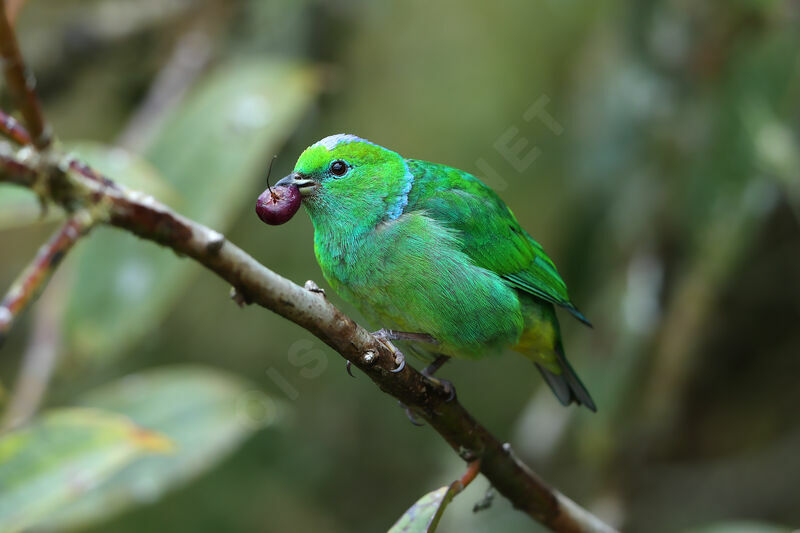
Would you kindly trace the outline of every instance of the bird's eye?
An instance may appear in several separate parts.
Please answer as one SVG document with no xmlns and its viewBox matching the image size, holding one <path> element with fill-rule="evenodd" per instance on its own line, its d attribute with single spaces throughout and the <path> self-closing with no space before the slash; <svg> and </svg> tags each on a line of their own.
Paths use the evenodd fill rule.
<svg viewBox="0 0 800 533">
<path fill-rule="evenodd" d="M 341 160 L 336 160 L 331 163 L 330 167 L 330 171 L 333 175 L 341 177 L 347 172 L 348 168 L 347 164 Z"/>
</svg>

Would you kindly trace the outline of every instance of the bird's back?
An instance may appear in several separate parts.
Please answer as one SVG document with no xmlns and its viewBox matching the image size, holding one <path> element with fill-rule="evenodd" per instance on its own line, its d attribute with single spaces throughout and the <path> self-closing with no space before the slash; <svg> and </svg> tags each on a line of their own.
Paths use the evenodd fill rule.
<svg viewBox="0 0 800 533">
<path fill-rule="evenodd" d="M 581 320 L 586 321 L 570 302 L 566 287 L 555 266 L 539 244 L 522 228 L 509 208 L 495 192 L 471 174 L 448 166 L 416 160 L 406 160 L 415 178 L 405 212 L 422 211 L 449 228 L 457 232 L 462 249 L 476 265 L 494 272 L 513 287 L 548 302 L 567 308 Z"/>
</svg>

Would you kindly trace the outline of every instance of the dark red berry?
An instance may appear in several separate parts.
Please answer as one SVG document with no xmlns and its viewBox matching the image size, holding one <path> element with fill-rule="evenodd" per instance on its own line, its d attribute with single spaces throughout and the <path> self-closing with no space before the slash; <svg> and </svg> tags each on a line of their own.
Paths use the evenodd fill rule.
<svg viewBox="0 0 800 533">
<path fill-rule="evenodd" d="M 279 225 L 288 221 L 299 209 L 301 202 L 301 194 L 296 186 L 274 186 L 264 191 L 258 198 L 256 206 L 256 212 L 260 219 L 264 222 L 271 225 Z"/>
</svg>

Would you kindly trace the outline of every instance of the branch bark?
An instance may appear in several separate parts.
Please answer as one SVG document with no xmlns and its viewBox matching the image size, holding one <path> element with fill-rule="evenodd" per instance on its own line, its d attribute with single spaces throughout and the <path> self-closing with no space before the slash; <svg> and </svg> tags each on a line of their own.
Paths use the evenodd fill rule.
<svg viewBox="0 0 800 533">
<path fill-rule="evenodd" d="M 25 128 L 20 125 L 18 121 L 9 115 L 1 111 L 0 112 L 0 133 L 18 144 L 23 145 L 31 144 L 31 140 L 29 135 Z"/>
<path fill-rule="evenodd" d="M 498 440 L 455 399 L 448 402 L 446 394 L 409 365 L 400 373 L 391 373 L 395 366 L 393 355 L 381 342 L 330 303 L 322 294 L 301 287 L 271 271 L 215 231 L 180 215 L 148 196 L 123 188 L 85 166 L 66 159 L 52 151 L 41 155 L 21 157 L 7 148 L 0 150 L 0 180 L 31 187 L 36 185 L 37 176 L 48 176 L 49 199 L 69 210 L 80 208 L 91 211 L 96 219 L 167 247 L 198 262 L 228 282 L 248 301 L 269 309 L 308 330 L 361 370 L 382 390 L 412 409 L 428 422 L 465 461 L 470 462 L 480 459 L 480 469 L 498 491 L 511 501 L 515 507 L 554 531 L 565 532 L 610 532 L 614 530 L 547 484 L 515 457 L 509 445 Z"/>
<path fill-rule="evenodd" d="M 41 104 L 35 92 L 36 83 L 32 73 L 27 70 L 21 55 L 15 33 L 9 18 L 9 10 L 14 11 L 10 14 L 15 14 L 19 6 L 15 2 L 12 8 L 6 0 L 2 0 L 0 16 L 0 56 L 2 60 L 5 78 L 14 97 L 18 104 L 34 145 L 38 148 L 44 150 L 50 146 L 52 139 L 51 132 L 43 117 Z"/>
</svg>

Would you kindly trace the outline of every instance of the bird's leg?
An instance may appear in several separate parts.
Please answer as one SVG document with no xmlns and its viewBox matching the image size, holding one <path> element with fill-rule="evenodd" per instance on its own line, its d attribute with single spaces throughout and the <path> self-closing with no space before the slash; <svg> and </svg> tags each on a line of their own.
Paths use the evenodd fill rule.
<svg viewBox="0 0 800 533">
<path fill-rule="evenodd" d="M 434 377 L 434 373 L 440 369 L 450 358 L 448 355 L 438 355 L 436 359 L 424 369 L 420 373 L 427 378 L 427 379 L 442 388 L 448 395 L 447 402 L 452 401 L 456 396 L 456 391 L 454 385 L 450 381 L 440 378 Z"/>
<path fill-rule="evenodd" d="M 439 354 L 433 362 L 423 369 L 421 373 L 428 378 L 432 378 L 434 373 L 438 371 L 450 358 L 449 356 Z"/>
<path fill-rule="evenodd" d="M 389 341 L 414 341 L 432 344 L 438 344 L 438 341 L 432 336 L 428 334 L 422 333 L 405 332 L 382 328 L 382 329 L 372 333 L 372 335 L 382 340 Z"/>
</svg>

